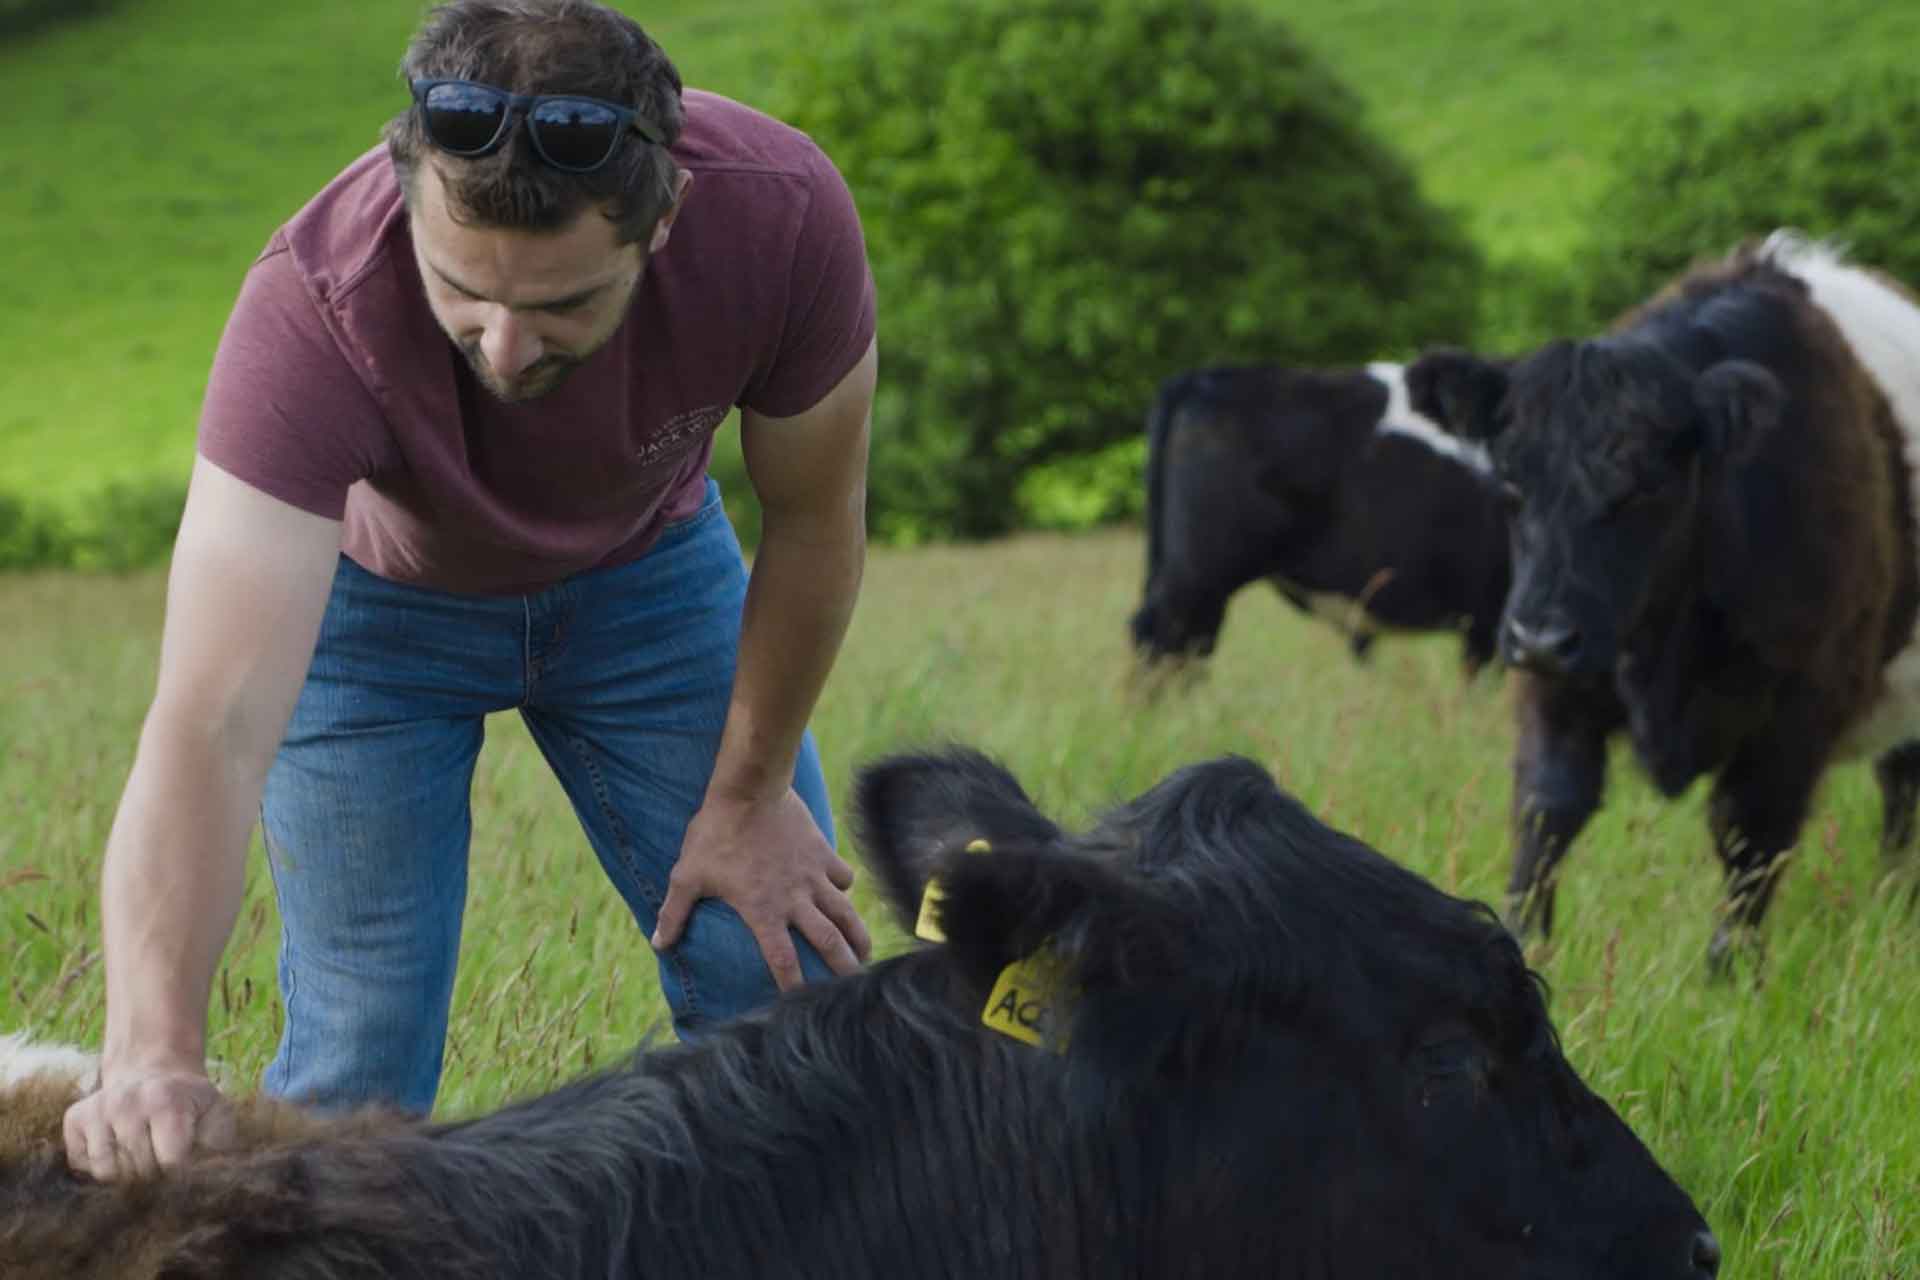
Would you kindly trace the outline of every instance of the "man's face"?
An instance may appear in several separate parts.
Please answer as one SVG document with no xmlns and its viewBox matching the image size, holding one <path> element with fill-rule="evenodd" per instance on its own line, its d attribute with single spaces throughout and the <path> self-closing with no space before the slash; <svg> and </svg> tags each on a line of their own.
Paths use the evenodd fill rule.
<svg viewBox="0 0 1920 1280">
<path fill-rule="evenodd" d="M 610 339 L 624 318 L 650 251 L 662 245 L 670 218 L 663 218 L 650 246 L 617 243 L 614 223 L 590 208 L 562 232 L 533 232 L 461 224 L 450 216 L 437 163 L 427 159 L 416 168 L 410 216 L 413 244 L 428 301 L 436 320 L 465 357 L 482 385 L 503 402 L 520 402 L 546 395 Z"/>
</svg>

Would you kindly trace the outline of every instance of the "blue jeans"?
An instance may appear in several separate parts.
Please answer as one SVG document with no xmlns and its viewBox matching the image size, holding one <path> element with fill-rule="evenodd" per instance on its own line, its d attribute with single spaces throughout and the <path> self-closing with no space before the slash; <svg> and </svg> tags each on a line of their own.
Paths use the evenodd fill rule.
<svg viewBox="0 0 1920 1280">
<path fill-rule="evenodd" d="M 431 1109 L 441 1071 L 466 893 L 472 781 L 487 713 L 516 707 L 569 797 L 597 856 L 646 936 L 651 934 L 685 832 L 710 778 L 731 693 L 746 578 L 741 552 L 712 481 L 700 512 L 671 526 L 641 560 L 585 573 L 530 596 L 460 596 L 393 583 L 341 558 L 310 671 L 262 797 L 263 831 L 283 925 L 279 973 L 287 1023 L 264 1082 L 267 1092 L 331 1108 L 381 1101 L 423 1114 Z M 711 898 L 696 906 L 682 939 L 658 964 L 676 1030 L 684 1037 L 771 999 L 776 988 L 755 940 L 733 908 Z M 809 735 L 799 758 L 794 785 L 831 843 L 834 829 L 817 751 Z M 810 981 L 830 971 L 798 933 L 793 935 Z"/>
</svg>

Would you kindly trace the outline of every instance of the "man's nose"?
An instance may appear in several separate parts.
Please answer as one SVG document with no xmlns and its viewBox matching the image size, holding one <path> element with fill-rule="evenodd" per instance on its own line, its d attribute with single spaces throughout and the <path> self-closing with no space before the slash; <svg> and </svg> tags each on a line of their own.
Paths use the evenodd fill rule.
<svg viewBox="0 0 1920 1280">
<path fill-rule="evenodd" d="M 480 344 L 482 353 L 494 374 L 504 381 L 512 381 L 539 359 L 543 352 L 543 344 L 524 319 L 505 307 L 495 307 L 483 330 Z"/>
</svg>

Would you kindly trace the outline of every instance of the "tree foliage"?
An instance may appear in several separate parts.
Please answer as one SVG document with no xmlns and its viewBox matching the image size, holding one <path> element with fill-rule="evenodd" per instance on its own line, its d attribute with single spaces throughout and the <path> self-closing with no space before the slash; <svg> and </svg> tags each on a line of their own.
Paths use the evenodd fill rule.
<svg viewBox="0 0 1920 1280">
<path fill-rule="evenodd" d="M 1573 271 L 1586 295 L 1584 319 L 1595 327 L 1649 295 L 1696 259 L 1725 252 L 1741 241 L 1784 226 L 1841 242 L 1859 260 L 1920 285 L 1920 170 L 1920 78 L 1899 74 L 1864 79 L 1841 89 L 1804 89 L 1748 110 L 1715 115 L 1687 109 L 1672 116 L 1660 127 L 1633 131 L 1617 157 L 1615 178 L 1596 206 L 1588 241 Z"/>
<path fill-rule="evenodd" d="M 881 300 L 882 387 L 877 404 L 871 497 L 877 533 L 899 539 L 996 534 L 1025 521 L 1018 495 L 1050 491 L 1035 475 L 1115 476 L 1117 471 L 1084 460 L 1135 447 L 1146 405 L 1163 377 L 1194 364 L 1262 360 L 1338 365 L 1472 336 L 1479 258 L 1456 220 L 1424 199 L 1407 164 L 1371 132 L 1357 99 L 1277 21 L 1232 0 L 934 0 L 812 22 L 793 41 L 768 106 L 815 137 L 842 168 L 860 205 Z M 1139 487 L 1131 468 L 1123 492 L 1053 507 L 1108 514 Z"/>
</svg>

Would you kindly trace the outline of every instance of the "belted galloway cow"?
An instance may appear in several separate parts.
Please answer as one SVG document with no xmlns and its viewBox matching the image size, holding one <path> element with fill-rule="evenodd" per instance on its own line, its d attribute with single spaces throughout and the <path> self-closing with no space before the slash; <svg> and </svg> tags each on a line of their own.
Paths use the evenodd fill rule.
<svg viewBox="0 0 1920 1280">
<path fill-rule="evenodd" d="M 1148 663 L 1212 653 L 1231 596 L 1250 583 L 1266 579 L 1293 605 L 1347 631 L 1354 655 L 1363 657 L 1380 630 L 1460 630 L 1469 673 L 1491 659 L 1509 577 L 1504 516 L 1484 449 L 1442 431 L 1410 406 L 1401 366 L 1381 362 L 1357 370 L 1305 370 L 1273 366 L 1200 368 L 1165 382 L 1148 417 L 1147 575 L 1142 603 L 1130 621 L 1135 648 Z"/>
<path fill-rule="evenodd" d="M 1671 797 L 1711 774 L 1710 828 L 1728 888 L 1708 957 L 1723 972 L 1736 942 L 1757 937 L 1786 853 L 1798 838 L 1819 778 L 1834 759 L 1872 757 L 1884 795 L 1883 851 L 1897 865 L 1911 845 L 1920 780 L 1920 640 L 1916 635 L 1915 459 L 1920 458 L 1920 306 L 1895 282 L 1797 234 L 1779 233 L 1692 270 L 1597 338 L 1555 341 L 1512 363 L 1436 350 L 1408 370 L 1413 403 L 1462 438 L 1487 444 L 1510 501 L 1514 581 L 1500 638 L 1506 660 L 1534 674 L 1520 691 L 1513 802 L 1515 852 L 1509 887 L 1509 918 L 1525 933 L 1551 930 L 1556 866 L 1602 799 L 1608 738 L 1623 731 L 1656 787 Z"/>
<path fill-rule="evenodd" d="M 867 857 L 900 910 L 938 941 L 849 978 L 787 994 L 766 1011 L 480 1118 L 439 1124 L 376 1116 L 322 1119 L 251 1103 L 241 1146 L 142 1181 L 97 1184 L 69 1173 L 59 1146 L 60 1116 L 75 1087 L 55 1074 L 0 1094 L 0 1271 L 12 1280 L 347 1280 L 854 1278 L 1326 1278 L 1552 1276 L 1564 1280 L 1697 1280 L 1714 1275 L 1720 1250 L 1692 1202 L 1562 1055 L 1534 979 L 1498 920 L 1319 823 L 1252 764 L 1231 758 L 1182 770 L 1078 836 L 1042 816 L 1007 772 L 972 752 L 892 758 L 860 775 L 857 806 Z"/>
</svg>

